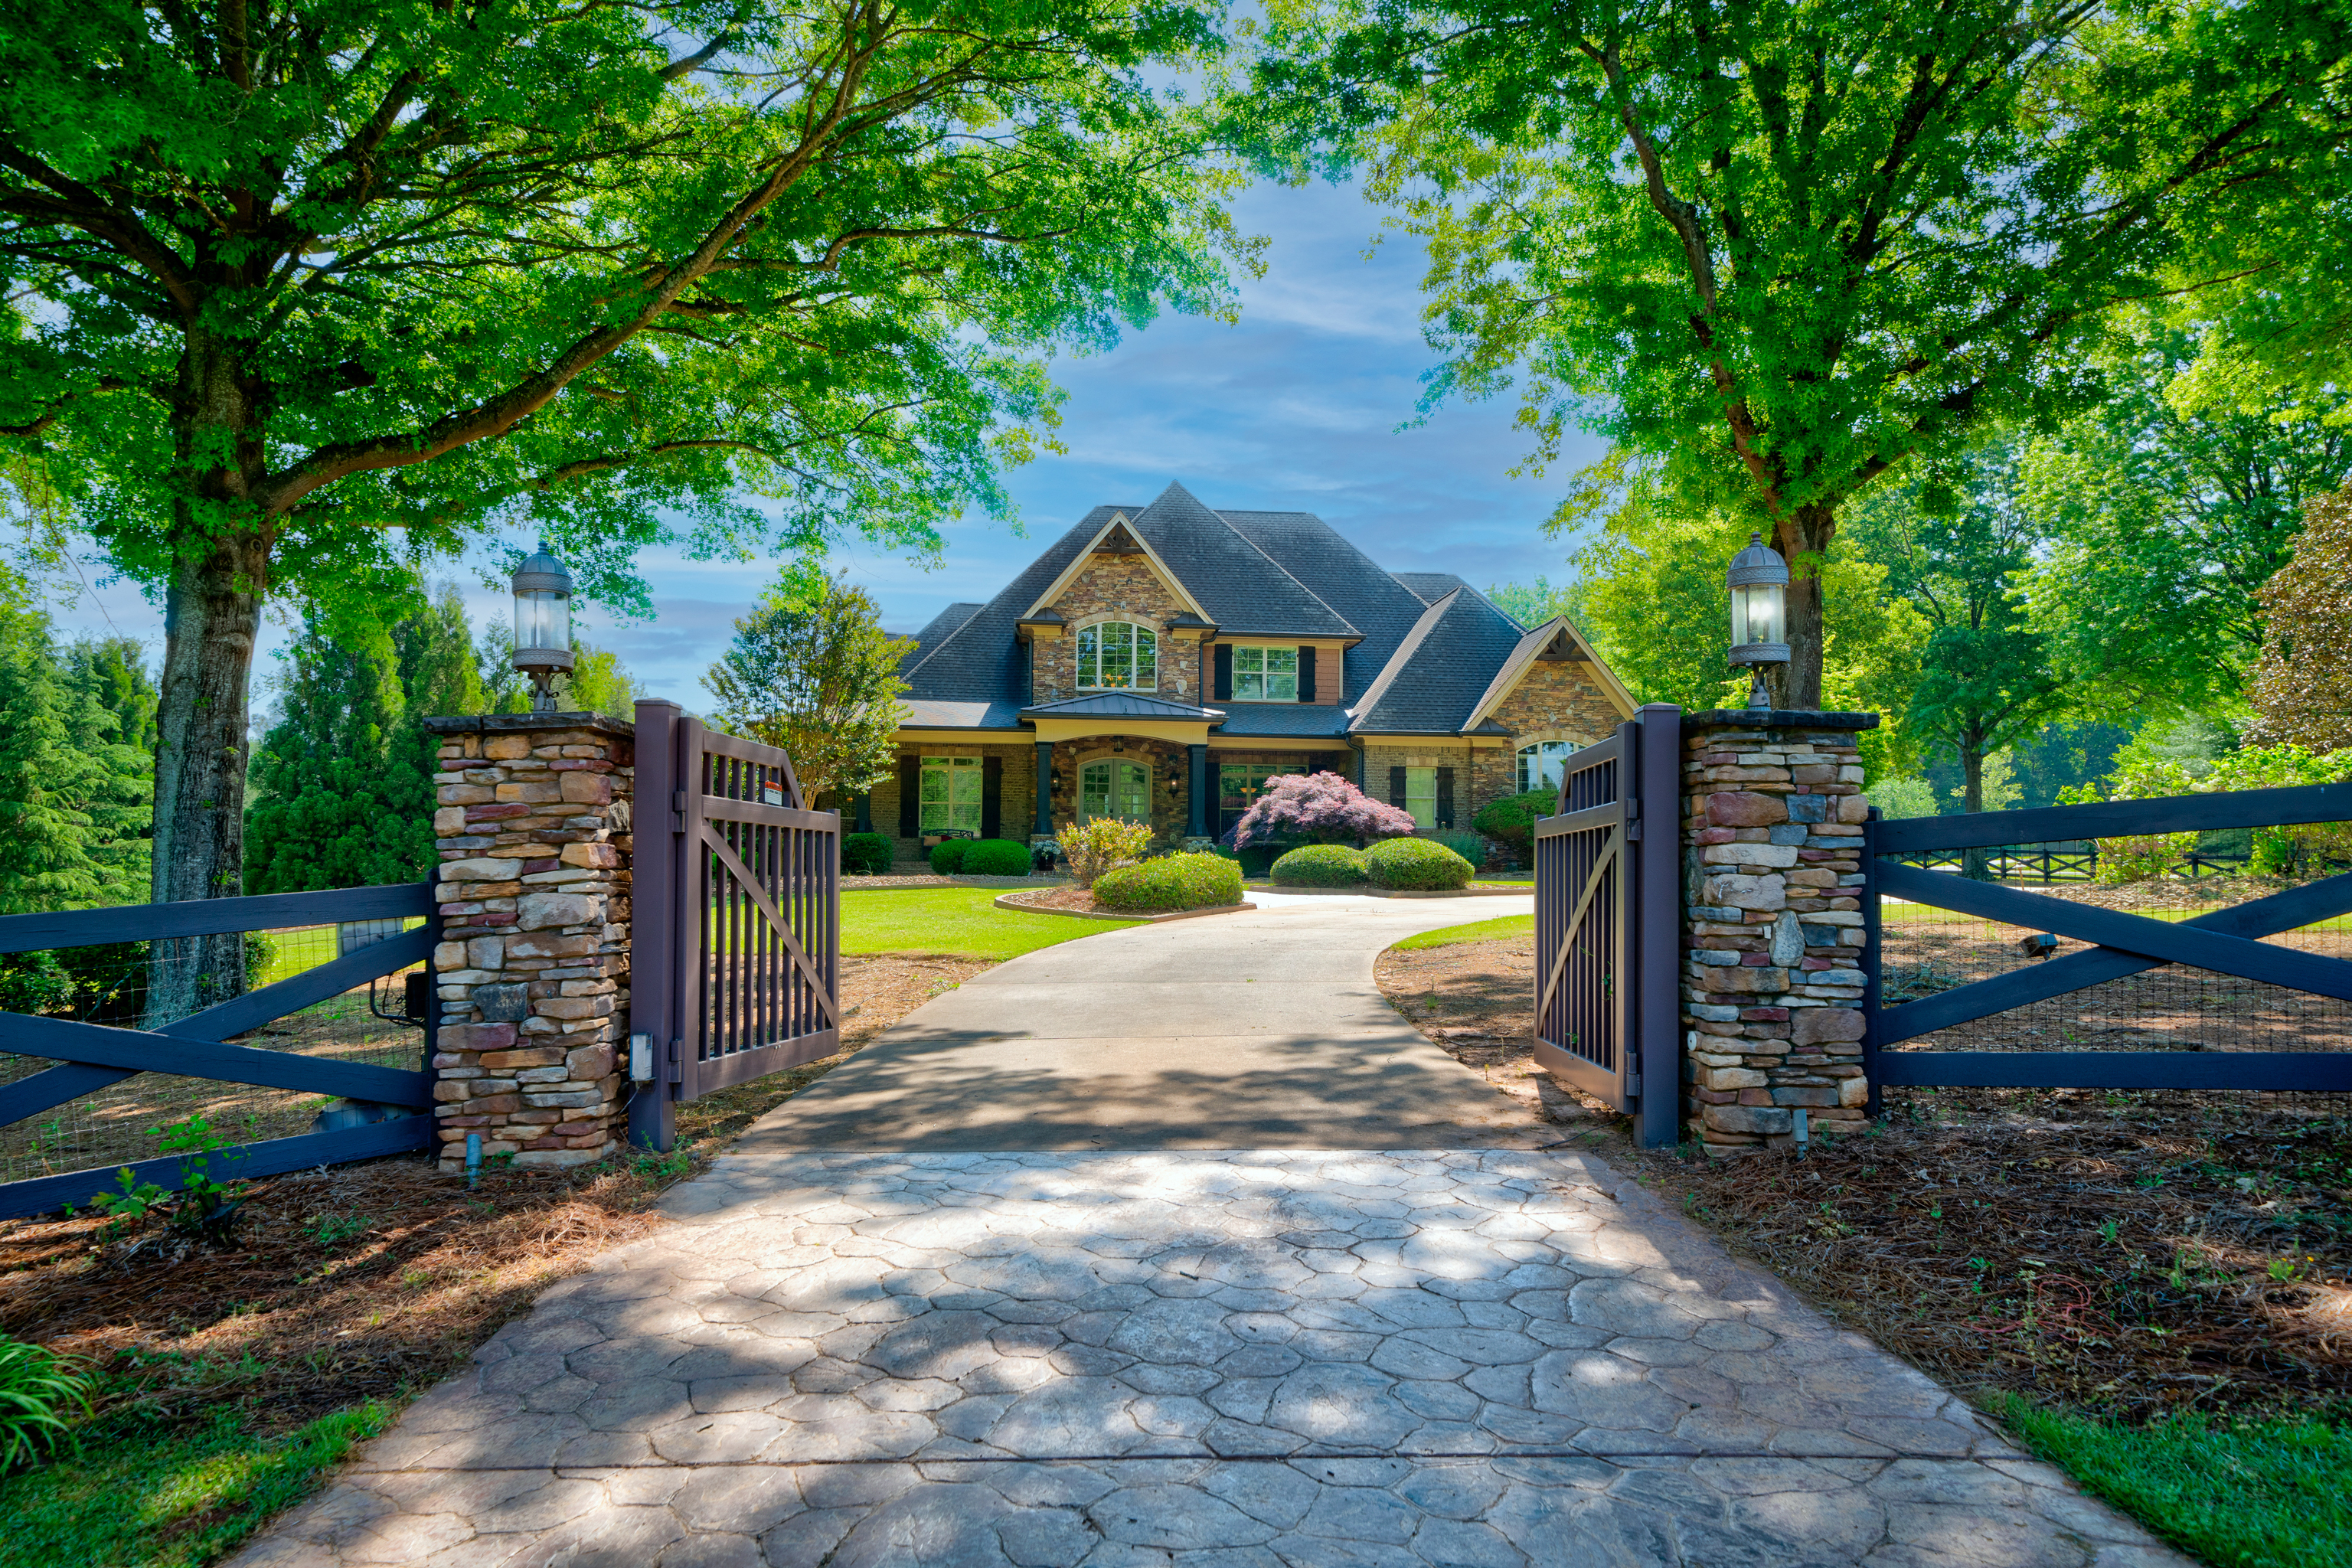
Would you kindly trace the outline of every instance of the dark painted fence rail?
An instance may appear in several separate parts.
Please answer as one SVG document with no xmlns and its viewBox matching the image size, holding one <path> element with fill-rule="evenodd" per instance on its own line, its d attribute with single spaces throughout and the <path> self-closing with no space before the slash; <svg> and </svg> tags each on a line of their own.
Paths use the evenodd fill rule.
<svg viewBox="0 0 2352 1568">
<path fill-rule="evenodd" d="M 390 937 L 154 1029 L 114 1027 L 57 1017 L 0 1012 L 0 1052 L 55 1060 L 58 1065 L 0 1087 L 0 1126 L 12 1125 L 146 1071 L 347 1099 L 408 1111 L 374 1123 L 226 1147 L 210 1155 L 207 1173 L 215 1180 L 268 1175 L 426 1147 L 433 1142 L 431 1054 L 433 1022 L 429 980 L 420 1071 L 264 1049 L 229 1043 L 275 1020 L 420 963 L 429 963 L 439 929 L 432 883 L 403 885 L 0 917 L 0 955 L 344 922 L 424 917 L 425 927 Z M 118 1163 L 0 1184 L 0 1218 L 47 1212 L 115 1188 Z M 181 1185 L 186 1163 L 177 1157 L 131 1162 L 134 1176 L 171 1190 Z"/>
</svg>

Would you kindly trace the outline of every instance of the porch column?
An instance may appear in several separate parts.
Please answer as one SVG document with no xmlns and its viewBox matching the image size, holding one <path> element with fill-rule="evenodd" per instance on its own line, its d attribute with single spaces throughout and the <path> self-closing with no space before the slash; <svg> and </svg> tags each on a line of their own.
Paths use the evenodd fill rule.
<svg viewBox="0 0 2352 1568">
<path fill-rule="evenodd" d="M 1052 775 L 1054 743 L 1048 740 L 1036 742 L 1035 776 L 1035 803 L 1034 837 L 1049 837 L 1053 834 L 1052 816 Z"/>
<path fill-rule="evenodd" d="M 1205 744 L 1188 745 L 1190 780 L 1187 836 L 1195 838 L 1207 836 L 1206 809 L 1209 786 L 1208 749 Z"/>
</svg>

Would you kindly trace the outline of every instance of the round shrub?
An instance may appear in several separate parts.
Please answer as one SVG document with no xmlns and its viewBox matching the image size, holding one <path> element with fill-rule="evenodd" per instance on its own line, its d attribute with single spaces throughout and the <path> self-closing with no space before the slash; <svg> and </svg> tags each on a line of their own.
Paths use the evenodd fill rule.
<svg viewBox="0 0 2352 1568">
<path fill-rule="evenodd" d="M 1097 904 L 1106 909 L 1152 912 L 1215 907 L 1243 902 L 1244 889 L 1238 863 L 1217 855 L 1202 853 L 1180 853 L 1112 869 L 1097 876 L 1092 889 Z"/>
<path fill-rule="evenodd" d="M 1410 890 L 1457 889 L 1468 886 L 1475 869 L 1469 861 L 1441 843 L 1424 838 L 1394 838 L 1377 843 L 1365 852 L 1364 859 L 1370 879 L 1384 889 Z"/>
<path fill-rule="evenodd" d="M 964 857 L 973 841 L 951 838 L 943 840 L 929 850 L 928 858 L 932 872 L 937 875 L 950 876 L 957 874 L 961 870 Z"/>
<path fill-rule="evenodd" d="M 1482 834 L 1502 840 L 1523 851 L 1529 847 L 1533 825 L 1539 818 L 1557 812 L 1559 790 L 1550 786 L 1496 799 L 1480 809 L 1474 819 L 1474 826 Z"/>
<path fill-rule="evenodd" d="M 1347 845 L 1325 844 L 1304 846 L 1283 854 L 1271 867 L 1271 878 L 1278 884 L 1317 887 L 1339 887 L 1363 884 L 1368 877 L 1365 854 Z"/>
<path fill-rule="evenodd" d="M 965 849 L 961 864 L 960 874 L 970 876 L 1012 877 L 1028 875 L 1034 868 L 1030 847 L 1024 843 L 998 838 L 972 841 Z"/>
<path fill-rule="evenodd" d="M 895 858 L 894 845 L 889 837 L 878 833 L 854 833 L 844 836 L 841 844 L 842 871 L 851 875 L 883 875 L 888 872 Z"/>
</svg>

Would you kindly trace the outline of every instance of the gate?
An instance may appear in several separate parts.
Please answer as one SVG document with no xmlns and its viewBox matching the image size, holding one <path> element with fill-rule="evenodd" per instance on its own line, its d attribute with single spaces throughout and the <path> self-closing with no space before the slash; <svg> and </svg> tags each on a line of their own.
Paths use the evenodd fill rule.
<svg viewBox="0 0 2352 1568">
<path fill-rule="evenodd" d="M 364 1124 L 227 1145 L 205 1157 L 211 1178 L 257 1177 L 435 1146 L 431 1062 L 436 1014 L 430 962 L 440 927 L 431 883 L 94 909 L 0 918 L 0 956 L 141 943 L 127 961 L 145 983 L 158 965 L 200 963 L 203 938 L 319 926 L 334 927 L 340 950 L 353 923 L 381 922 L 341 955 L 150 1030 L 32 1013 L 0 1013 L 0 1053 L 57 1063 L 0 1085 L 0 1130 L 63 1109 L 145 1073 L 360 1100 Z M 416 1069 L 231 1043 L 278 1020 L 356 989 L 373 982 L 423 963 L 400 1015 L 375 1015 L 421 1030 Z M 0 1184 L 0 1219 L 47 1212 L 116 1189 L 116 1172 L 127 1164 L 138 1180 L 177 1191 L 194 1161 L 163 1157 L 123 1160 Z M 133 1116 L 116 1103 L 107 1108 L 113 1137 L 147 1134 L 152 1110 Z M 415 931 L 400 929 L 418 916 L 425 922 Z"/>
<path fill-rule="evenodd" d="M 2260 940 L 2352 912 L 2352 874 L 2342 875 L 2174 923 L 1905 865 L 1893 857 L 2014 844 L 2352 821 L 2352 784 L 2336 784 L 1942 817 L 1880 820 L 1874 810 L 1865 830 L 1865 1058 L 1876 1115 L 1879 1086 L 2352 1091 L 2352 1051 L 2248 1051 L 1894 1050 L 1901 1042 L 2170 964 L 2337 999 L 2352 1000 L 2352 963 Z M 1883 900 L 1891 897 L 2094 945 L 1893 1006 L 1882 1005 Z"/>
<path fill-rule="evenodd" d="M 1538 820 L 1533 829 L 1536 893 L 1536 1061 L 1559 1079 L 1638 1117 L 1638 1141 L 1647 1148 L 1675 1143 L 1679 1097 L 1678 875 L 1681 751 L 1678 708 L 1650 704 L 1605 740 L 1564 759 L 1557 815 Z"/>
<path fill-rule="evenodd" d="M 668 702 L 636 704 L 635 819 L 634 824 L 630 1142 L 663 1151 L 674 1142 L 676 1105 L 829 1055 L 839 1046 L 839 812 L 809 811 L 788 755 L 782 750 L 713 731 Z"/>
</svg>

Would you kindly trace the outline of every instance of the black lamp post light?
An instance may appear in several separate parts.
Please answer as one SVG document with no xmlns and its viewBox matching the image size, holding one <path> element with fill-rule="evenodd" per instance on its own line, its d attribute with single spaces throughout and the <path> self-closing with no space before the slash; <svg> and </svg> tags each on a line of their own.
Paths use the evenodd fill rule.
<svg viewBox="0 0 2352 1568">
<path fill-rule="evenodd" d="M 1752 710 L 1769 710 L 1773 704 L 1763 677 L 1767 667 L 1787 665 L 1790 656 L 1786 636 L 1786 588 L 1791 578 L 1787 563 L 1778 552 L 1763 542 L 1759 532 L 1751 531 L 1751 542 L 1732 559 L 1727 574 L 1730 611 L 1730 664 L 1751 669 L 1751 689 L 1747 707 Z"/>
<path fill-rule="evenodd" d="M 531 710 L 550 713 L 557 709 L 551 682 L 558 671 L 569 672 L 575 664 L 570 647 L 572 579 L 542 539 L 536 552 L 523 561 L 511 578 L 514 606 L 514 668 L 529 676 L 536 688 Z"/>
</svg>

